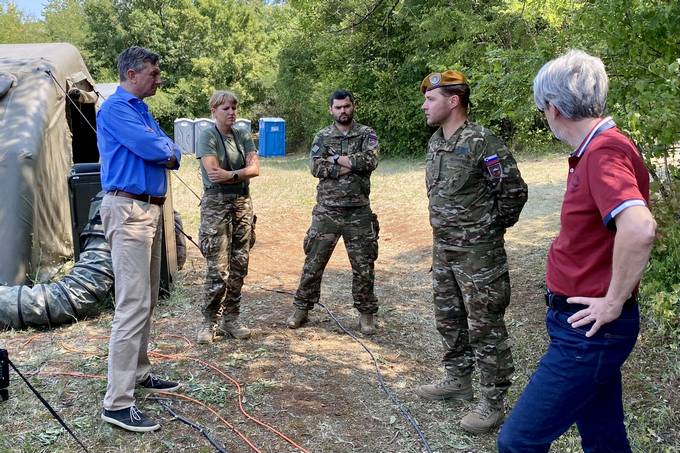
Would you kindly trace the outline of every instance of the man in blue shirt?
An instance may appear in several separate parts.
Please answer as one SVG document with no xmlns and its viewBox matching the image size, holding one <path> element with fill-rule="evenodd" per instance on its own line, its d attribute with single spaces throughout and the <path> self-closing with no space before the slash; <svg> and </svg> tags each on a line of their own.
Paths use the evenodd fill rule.
<svg viewBox="0 0 680 453">
<path fill-rule="evenodd" d="M 159 292 L 161 246 L 161 230 L 159 222 L 167 188 L 167 169 L 178 169 L 181 155 L 180 148 L 164 134 L 142 100 L 154 95 L 161 82 L 158 55 L 146 49 L 134 46 L 123 51 L 118 58 L 120 85 L 117 90 L 102 106 L 97 115 L 97 137 L 100 154 L 102 186 L 106 193 L 101 205 L 100 212 L 107 239 L 110 245 L 115 279 L 115 311 L 109 345 L 107 393 L 104 397 L 102 419 L 130 431 L 139 432 L 152 431 L 161 427 L 136 409 L 134 396 L 135 385 L 149 391 L 173 391 L 180 387 L 178 383 L 160 379 L 151 374 L 147 348 L 152 314 Z"/>
</svg>

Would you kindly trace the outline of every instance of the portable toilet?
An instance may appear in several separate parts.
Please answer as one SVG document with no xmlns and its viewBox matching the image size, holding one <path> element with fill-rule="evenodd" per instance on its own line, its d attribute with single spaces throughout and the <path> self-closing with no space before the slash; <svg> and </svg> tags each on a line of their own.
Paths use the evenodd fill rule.
<svg viewBox="0 0 680 453">
<path fill-rule="evenodd" d="M 238 129 L 244 131 L 248 131 L 246 132 L 251 133 L 252 130 L 251 121 L 247 119 L 243 118 L 237 118 L 234 124 L 234 127 Z"/>
<path fill-rule="evenodd" d="M 174 121 L 174 141 L 179 145 L 182 150 L 183 154 L 194 154 L 195 150 L 194 125 L 194 120 L 186 118 L 179 118 Z"/>
<path fill-rule="evenodd" d="M 266 157 L 285 156 L 285 121 L 281 118 L 260 118 L 259 123 L 259 137 L 258 135 L 259 148 L 258 152 L 261 157 Z"/>
<path fill-rule="evenodd" d="M 196 150 L 198 145 L 198 141 L 201 133 L 204 129 L 212 128 L 215 124 L 215 120 L 208 118 L 200 118 L 195 120 L 194 121 L 194 141 L 195 145 L 194 148 L 194 153 Z"/>
</svg>

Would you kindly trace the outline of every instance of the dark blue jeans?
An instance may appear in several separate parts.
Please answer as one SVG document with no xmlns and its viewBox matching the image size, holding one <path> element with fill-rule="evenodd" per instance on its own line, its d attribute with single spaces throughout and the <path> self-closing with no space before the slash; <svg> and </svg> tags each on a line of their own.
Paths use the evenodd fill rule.
<svg viewBox="0 0 680 453">
<path fill-rule="evenodd" d="M 627 453 L 631 452 L 625 429 L 622 399 L 621 367 L 633 348 L 639 331 L 639 312 L 636 304 L 622 311 L 620 318 L 601 327 L 595 336 L 586 339 L 585 334 L 590 327 L 572 328 L 566 319 L 572 314 L 549 309 L 546 318 L 547 330 L 551 340 L 549 348 L 502 428 L 498 438 L 499 453 L 548 453 L 551 443 L 576 423 L 581 436 L 583 452 L 588 453 Z"/>
</svg>

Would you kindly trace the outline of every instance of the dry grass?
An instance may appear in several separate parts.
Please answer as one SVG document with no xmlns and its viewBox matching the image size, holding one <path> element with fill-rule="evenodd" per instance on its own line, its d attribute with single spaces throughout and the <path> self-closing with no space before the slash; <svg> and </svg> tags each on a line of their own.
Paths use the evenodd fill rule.
<svg viewBox="0 0 680 453">
<path fill-rule="evenodd" d="M 378 389 L 375 373 L 366 353 L 337 327 L 321 309 L 314 310 L 309 325 L 293 332 L 282 325 L 291 308 L 292 297 L 274 290 L 295 291 L 303 261 L 302 241 L 314 202 L 315 182 L 306 169 L 305 157 L 263 161 L 262 176 L 253 181 L 252 192 L 258 220 L 258 243 L 252 252 L 250 271 L 244 290 L 243 317 L 255 331 L 251 341 L 221 341 L 208 347 L 188 346 L 178 335 L 193 340 L 199 325 L 203 260 L 192 246 L 179 288 L 156 310 L 152 349 L 157 352 L 185 354 L 215 363 L 245 385 L 245 407 L 252 415 L 272 424 L 313 452 L 421 452 L 421 447 L 412 429 Z M 384 160 L 373 178 L 372 204 L 381 221 L 380 256 L 376 264 L 376 291 L 381 304 L 378 335 L 364 341 L 377 357 L 386 381 L 418 420 L 434 452 L 495 452 L 495 435 L 469 436 L 457 424 L 470 405 L 422 402 L 412 394 L 414 386 L 440 377 L 441 346 L 432 318 L 430 276 L 431 233 L 428 222 L 422 162 L 409 160 Z M 52 331 L 0 332 L 0 344 L 8 348 L 14 361 L 33 376 L 31 380 L 95 452 L 206 452 L 213 451 L 201 435 L 171 418 L 151 401 L 139 401 L 140 406 L 162 421 L 162 431 L 143 435 L 129 434 L 101 422 L 98 417 L 105 388 L 103 380 L 68 378 L 53 373 L 71 371 L 101 375 L 106 374 L 106 341 L 112 313 Z M 545 252 L 560 223 L 558 215 L 566 171 L 564 158 L 521 162 L 521 170 L 530 187 L 530 200 L 518 225 L 507 234 L 514 295 L 508 317 L 517 369 L 509 400 L 514 402 L 547 345 L 543 323 L 542 287 Z M 627 421 L 636 452 L 675 452 L 680 444 L 677 339 L 669 344 L 645 332 L 625 368 Z M 19 381 L 13 376 L 10 401 L 0 404 L 0 451 L 75 452 L 77 448 Z M 242 416 L 237 410 L 234 387 L 214 372 L 194 362 L 181 358 L 157 361 L 156 372 L 183 381 L 185 394 L 211 405 L 266 453 L 295 451 L 290 446 Z M 341 244 L 326 270 L 321 299 L 352 331 L 357 327 L 351 297 L 351 269 Z M 233 453 L 250 451 L 233 433 L 200 407 L 184 402 L 172 402 L 175 411 L 202 424 Z M 199 220 L 196 198 L 177 180 L 173 180 L 175 206 L 183 214 L 186 230 L 195 237 Z M 197 191 L 200 186 L 197 161 L 186 157 L 178 175 Z M 554 452 L 579 452 L 577 433 L 570 432 L 553 447 Z"/>
</svg>

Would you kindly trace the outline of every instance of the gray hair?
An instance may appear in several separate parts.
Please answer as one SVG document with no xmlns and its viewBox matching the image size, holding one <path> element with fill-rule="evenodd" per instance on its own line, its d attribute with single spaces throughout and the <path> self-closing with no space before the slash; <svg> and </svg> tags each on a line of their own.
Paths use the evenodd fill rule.
<svg viewBox="0 0 680 453">
<path fill-rule="evenodd" d="M 159 55 L 145 48 L 137 46 L 132 46 L 120 53 L 117 59 L 117 65 L 120 81 L 123 82 L 127 80 L 127 71 L 131 69 L 137 72 L 143 70 L 146 61 L 156 66 L 160 59 Z"/>
<path fill-rule="evenodd" d="M 587 118 L 596 118 L 602 116 L 605 109 L 608 90 L 608 79 L 603 62 L 598 58 L 590 55 L 580 50 L 573 50 L 545 64 L 536 75 L 533 84 L 534 100 L 539 110 L 543 111 L 551 103 L 565 117 L 573 121 Z"/>
</svg>

